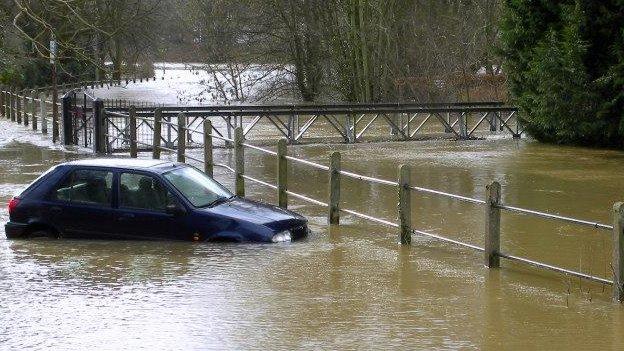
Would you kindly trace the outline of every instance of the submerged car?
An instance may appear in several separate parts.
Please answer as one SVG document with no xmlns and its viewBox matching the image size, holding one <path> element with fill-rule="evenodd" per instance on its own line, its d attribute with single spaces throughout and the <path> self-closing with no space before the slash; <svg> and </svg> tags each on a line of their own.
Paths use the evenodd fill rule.
<svg viewBox="0 0 624 351">
<path fill-rule="evenodd" d="M 223 186 L 202 172 L 186 164 L 156 160 L 116 159 L 89 159 L 64 163 L 50 169 L 8 203 L 10 221 L 5 226 L 7 238 L 49 237 L 58 238 L 170 240 L 238 242 L 282 242 L 300 239 L 308 234 L 307 220 L 294 212 L 235 196 Z"/>
</svg>

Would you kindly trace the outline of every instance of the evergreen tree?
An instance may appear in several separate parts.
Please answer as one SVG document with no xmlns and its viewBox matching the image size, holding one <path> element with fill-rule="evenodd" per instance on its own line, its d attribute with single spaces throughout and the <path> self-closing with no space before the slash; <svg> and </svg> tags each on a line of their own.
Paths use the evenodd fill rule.
<svg viewBox="0 0 624 351">
<path fill-rule="evenodd" d="M 501 27 L 502 53 L 505 59 L 505 69 L 509 78 L 509 86 L 515 101 L 521 110 L 522 120 L 530 134 L 540 140 L 549 142 L 604 146 L 624 146 L 624 0 L 562 0 L 558 1 L 538 0 L 506 0 L 504 4 L 504 16 Z"/>
</svg>

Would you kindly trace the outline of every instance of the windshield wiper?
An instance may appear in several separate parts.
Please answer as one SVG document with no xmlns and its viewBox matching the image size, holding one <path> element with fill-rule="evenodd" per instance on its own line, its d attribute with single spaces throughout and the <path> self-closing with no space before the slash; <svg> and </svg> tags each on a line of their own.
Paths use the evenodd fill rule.
<svg viewBox="0 0 624 351">
<path fill-rule="evenodd" d="M 236 196 L 232 196 L 230 197 L 220 197 L 209 203 L 205 205 L 201 206 L 199 206 L 200 208 L 211 207 L 215 206 L 216 205 L 227 201 L 235 197 Z"/>
</svg>

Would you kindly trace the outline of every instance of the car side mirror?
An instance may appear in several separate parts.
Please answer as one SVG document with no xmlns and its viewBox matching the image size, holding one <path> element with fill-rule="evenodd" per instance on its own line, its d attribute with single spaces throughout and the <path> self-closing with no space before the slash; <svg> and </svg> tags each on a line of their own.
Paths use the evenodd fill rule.
<svg viewBox="0 0 624 351">
<path fill-rule="evenodd" d="M 165 211 L 168 214 L 175 216 L 180 216 L 186 214 L 186 209 L 185 209 L 180 205 L 176 203 L 174 204 L 170 204 L 166 206 Z"/>
</svg>

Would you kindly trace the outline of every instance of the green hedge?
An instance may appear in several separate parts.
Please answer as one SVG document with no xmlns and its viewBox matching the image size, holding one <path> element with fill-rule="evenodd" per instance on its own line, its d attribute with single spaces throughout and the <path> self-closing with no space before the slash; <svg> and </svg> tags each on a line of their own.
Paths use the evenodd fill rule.
<svg viewBox="0 0 624 351">
<path fill-rule="evenodd" d="M 509 77 L 509 87 L 515 102 L 522 111 L 522 119 L 528 132 L 537 139 L 548 142 L 613 147 L 624 147 L 624 0 L 617 1 L 613 0 L 600 1 L 578 0 L 551 1 L 539 0 L 505 0 L 501 31 L 502 53 L 505 59 L 504 69 Z"/>
</svg>

